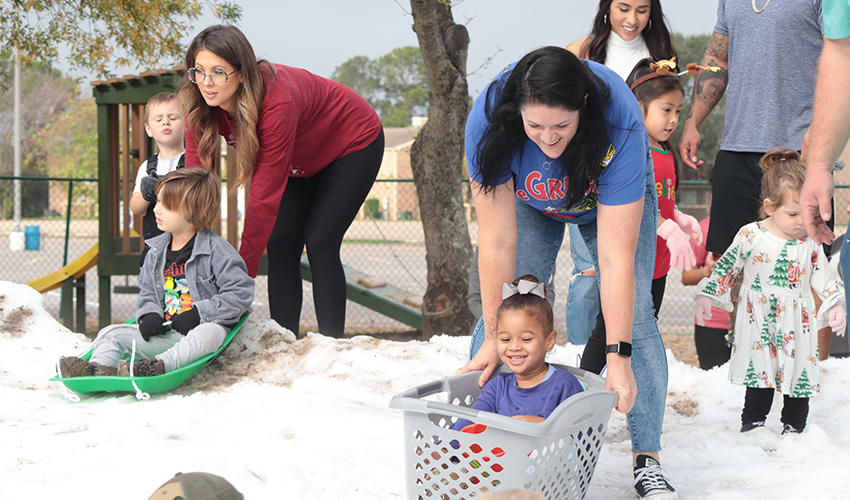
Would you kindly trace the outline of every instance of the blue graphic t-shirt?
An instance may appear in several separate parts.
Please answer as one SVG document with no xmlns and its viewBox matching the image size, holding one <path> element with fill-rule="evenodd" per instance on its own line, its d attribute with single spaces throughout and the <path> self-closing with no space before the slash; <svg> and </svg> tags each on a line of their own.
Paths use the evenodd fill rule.
<svg viewBox="0 0 850 500">
<path fill-rule="evenodd" d="M 516 197 L 541 212 L 553 217 L 571 219 L 595 215 L 598 202 L 607 205 L 623 205 L 642 199 L 646 190 L 647 161 L 649 153 L 648 137 L 640 107 L 627 85 L 616 73 L 604 66 L 591 61 L 585 61 L 588 66 L 609 88 L 610 101 L 605 111 L 610 144 L 607 152 L 599 161 L 600 174 L 596 185 L 592 185 L 582 200 L 573 207 L 564 207 L 569 181 L 568 177 L 558 178 L 560 167 L 555 160 L 550 159 L 531 139 L 527 139 L 522 150 L 517 152 L 508 171 L 500 178 L 500 185 L 514 179 Z M 511 63 L 488 86 L 475 101 L 466 125 L 465 148 L 470 179 L 480 182 L 480 167 L 476 158 L 476 150 L 487 124 L 485 109 L 488 88 L 493 85 L 503 85 L 516 63 Z"/>
</svg>

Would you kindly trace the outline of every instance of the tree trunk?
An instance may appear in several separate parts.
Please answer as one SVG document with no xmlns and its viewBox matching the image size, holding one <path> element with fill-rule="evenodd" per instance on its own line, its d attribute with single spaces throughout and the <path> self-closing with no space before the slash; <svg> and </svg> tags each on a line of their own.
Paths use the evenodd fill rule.
<svg viewBox="0 0 850 500">
<path fill-rule="evenodd" d="M 468 309 L 466 299 L 470 262 L 472 254 L 467 222 L 465 218 L 461 183 L 464 151 L 464 131 L 468 110 L 468 87 L 466 77 L 466 65 L 468 37 L 465 27 L 455 24 L 452 17 L 450 2 L 446 0 L 410 0 L 414 23 L 413 28 L 417 35 L 430 86 L 430 104 L 428 118 L 411 148 L 411 166 L 418 196 L 425 238 L 428 283 L 423 302 L 423 332 L 426 337 L 440 334 L 465 335 L 470 333 L 474 317 Z"/>
</svg>

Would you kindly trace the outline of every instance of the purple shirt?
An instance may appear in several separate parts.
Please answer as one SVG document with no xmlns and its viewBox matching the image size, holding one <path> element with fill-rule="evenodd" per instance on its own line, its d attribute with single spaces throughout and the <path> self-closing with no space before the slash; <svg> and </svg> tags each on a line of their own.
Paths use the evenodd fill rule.
<svg viewBox="0 0 850 500">
<path fill-rule="evenodd" d="M 550 366 L 551 374 L 534 388 L 521 388 L 517 386 L 515 373 L 511 372 L 499 373 L 496 378 L 489 381 L 482 390 L 478 399 L 472 404 L 471 408 L 490 412 L 511 417 L 518 415 L 529 415 L 547 418 L 559 404 L 571 396 L 583 391 L 582 385 L 572 373 Z M 458 430 L 472 423 L 468 420 L 462 419 L 452 425 L 451 429 Z"/>
</svg>

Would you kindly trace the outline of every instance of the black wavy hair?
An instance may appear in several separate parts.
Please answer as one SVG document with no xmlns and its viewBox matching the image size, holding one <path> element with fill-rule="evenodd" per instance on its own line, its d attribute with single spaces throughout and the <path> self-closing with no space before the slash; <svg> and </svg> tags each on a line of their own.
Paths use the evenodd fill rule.
<svg viewBox="0 0 850 500">
<path fill-rule="evenodd" d="M 670 32 L 662 9 L 660 0 L 650 0 L 650 22 L 641 34 L 642 34 L 651 58 L 656 61 L 677 57 L 677 53 L 673 45 Z M 600 0 L 598 10 L 593 22 L 591 32 L 587 41 L 580 49 L 581 56 L 587 59 L 604 64 L 607 56 L 607 44 L 611 31 L 610 19 L 605 15 L 610 11 L 613 0 Z"/>
<path fill-rule="evenodd" d="M 573 206 L 583 198 L 591 183 L 595 184 L 600 172 L 599 165 L 609 146 L 608 127 L 604 114 L 610 98 L 608 86 L 589 69 L 585 63 L 563 48 L 550 46 L 538 49 L 526 55 L 519 61 L 503 84 L 493 83 L 487 91 L 485 113 L 488 122 L 476 149 L 476 158 L 481 167 L 481 183 L 485 193 L 493 190 L 507 171 L 516 152 L 521 150 L 527 138 L 520 111 L 525 104 L 536 104 L 563 108 L 579 112 L 579 124 L 576 133 L 557 162 L 560 178 L 569 177 L 565 207 Z"/>
</svg>

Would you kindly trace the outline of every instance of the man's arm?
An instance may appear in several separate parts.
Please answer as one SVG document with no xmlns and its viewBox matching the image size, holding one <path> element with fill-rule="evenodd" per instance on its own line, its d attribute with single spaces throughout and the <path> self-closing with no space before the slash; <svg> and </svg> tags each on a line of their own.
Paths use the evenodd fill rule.
<svg viewBox="0 0 850 500">
<path fill-rule="evenodd" d="M 697 158 L 697 152 L 701 139 L 698 128 L 714 107 L 720 102 L 728 84 L 728 49 L 729 37 L 715 32 L 711 36 L 708 46 L 701 62 L 701 66 L 714 66 L 721 69 L 717 71 L 702 71 L 698 73 L 694 83 L 694 90 L 691 99 L 690 107 L 679 144 L 679 153 L 684 163 L 689 167 L 695 169 L 704 163 Z"/>
<path fill-rule="evenodd" d="M 804 224 L 809 235 L 817 242 L 831 242 L 835 236 L 824 223 L 832 217 L 831 202 L 833 191 L 832 167 L 850 138 L 850 94 L 847 90 L 847 83 L 850 79 L 850 37 L 835 40 L 825 39 L 819 67 L 812 122 L 808 134 L 808 143 L 804 148 L 804 160 L 807 166 L 807 174 L 800 201 Z"/>
</svg>

